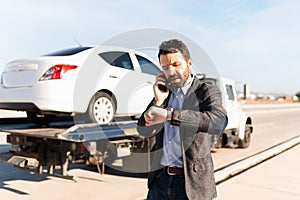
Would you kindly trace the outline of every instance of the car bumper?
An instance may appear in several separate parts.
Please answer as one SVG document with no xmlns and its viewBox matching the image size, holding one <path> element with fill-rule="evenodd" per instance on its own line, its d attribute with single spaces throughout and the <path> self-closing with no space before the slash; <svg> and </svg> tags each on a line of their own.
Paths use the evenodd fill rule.
<svg viewBox="0 0 300 200">
<path fill-rule="evenodd" d="M 58 82 L 49 84 L 46 81 L 35 85 L 31 87 L 9 88 L 4 88 L 2 84 L 0 87 L 0 108 L 3 109 L 15 110 L 28 111 L 43 111 L 64 112 L 68 113 L 81 112 L 85 112 L 83 111 L 74 109 L 73 98 L 73 87 L 67 87 L 62 85 Z"/>
</svg>

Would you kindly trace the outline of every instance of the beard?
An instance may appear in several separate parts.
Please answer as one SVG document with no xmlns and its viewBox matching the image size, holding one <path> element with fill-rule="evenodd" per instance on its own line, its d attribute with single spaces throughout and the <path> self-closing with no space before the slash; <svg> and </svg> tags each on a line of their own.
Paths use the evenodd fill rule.
<svg viewBox="0 0 300 200">
<path fill-rule="evenodd" d="M 179 88 L 183 87 L 187 84 L 187 80 L 188 80 L 190 75 L 190 71 L 191 70 L 187 69 L 181 74 L 177 74 L 169 76 L 169 80 L 173 88 L 176 90 Z"/>
</svg>

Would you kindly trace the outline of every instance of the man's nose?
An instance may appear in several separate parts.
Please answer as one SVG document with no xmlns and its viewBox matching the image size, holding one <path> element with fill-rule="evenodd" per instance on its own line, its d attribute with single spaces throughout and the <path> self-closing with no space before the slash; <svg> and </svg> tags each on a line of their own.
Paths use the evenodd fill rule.
<svg viewBox="0 0 300 200">
<path fill-rule="evenodd" d="M 169 66 L 167 72 L 169 75 L 175 75 L 176 73 L 176 71 L 174 67 L 173 66 Z"/>
</svg>

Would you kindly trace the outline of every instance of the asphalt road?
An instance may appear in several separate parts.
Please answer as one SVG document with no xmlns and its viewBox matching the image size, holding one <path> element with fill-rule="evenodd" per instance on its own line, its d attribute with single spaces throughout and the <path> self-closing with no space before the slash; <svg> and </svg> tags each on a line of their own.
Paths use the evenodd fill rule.
<svg viewBox="0 0 300 200">
<path fill-rule="evenodd" d="M 277 110 L 275 106 L 275 108 L 262 110 L 261 109 L 252 111 L 249 112 L 252 117 L 254 126 L 254 132 L 252 135 L 250 147 L 246 149 L 229 149 L 224 148 L 218 149 L 216 153 L 213 153 L 214 160 L 216 169 L 230 163 L 241 159 L 249 155 L 259 152 L 263 150 L 271 147 L 279 143 L 287 140 L 293 137 L 300 135 L 300 106 L 291 108 L 283 108 L 279 107 Z"/>
<path fill-rule="evenodd" d="M 1 200 L 12 199 L 70 199 L 75 200 L 90 199 L 88 200 L 97 199 L 125 199 L 136 199 L 140 200 L 145 198 L 147 192 L 146 185 L 146 178 L 143 176 L 137 176 L 133 174 L 121 174 L 112 170 L 108 171 L 109 174 L 99 175 L 95 166 L 73 165 L 68 174 L 75 176 L 74 180 L 67 180 L 60 178 L 45 175 L 35 174 L 33 170 L 27 170 L 16 168 L 4 162 L 0 162 L 0 194 Z M 300 106 L 297 108 L 286 108 L 262 110 L 261 109 L 251 112 L 254 124 L 254 131 L 249 149 L 228 149 L 222 148 L 213 154 L 216 169 L 223 166 L 252 154 L 256 153 L 300 134 L 300 127 L 298 122 L 300 122 Z M 1 161 L 5 160 L 10 155 L 6 154 L 1 154 Z"/>
</svg>

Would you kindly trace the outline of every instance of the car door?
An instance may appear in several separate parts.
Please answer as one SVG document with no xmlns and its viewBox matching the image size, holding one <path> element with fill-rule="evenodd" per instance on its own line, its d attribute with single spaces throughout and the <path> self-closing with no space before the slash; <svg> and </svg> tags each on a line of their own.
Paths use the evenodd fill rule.
<svg viewBox="0 0 300 200">
<path fill-rule="evenodd" d="M 226 101 L 226 105 L 225 105 L 227 113 L 228 119 L 228 123 L 227 128 L 231 128 L 238 127 L 239 125 L 239 121 L 241 114 L 242 116 L 242 111 L 240 105 L 237 101 L 234 85 L 229 83 L 225 83 L 226 94 L 225 95 Z"/>
<path fill-rule="evenodd" d="M 142 113 L 145 109 L 153 97 L 153 92 L 152 87 L 156 77 L 156 74 L 160 72 L 159 68 L 148 59 L 143 56 L 135 54 L 134 51 L 127 52 L 114 50 L 115 51 L 106 51 L 98 54 L 108 65 L 107 70 L 103 70 L 100 78 L 98 84 L 98 90 L 107 90 L 112 92 L 115 97 L 117 102 L 116 115 L 120 116 L 133 115 L 137 115 Z"/>
<path fill-rule="evenodd" d="M 135 84 L 133 84 L 135 80 L 136 74 L 134 70 L 134 66 L 128 52 L 124 51 L 114 50 L 109 51 L 105 51 L 98 54 L 103 60 L 107 63 L 104 70 L 102 70 L 101 75 L 98 82 L 98 90 L 104 90 L 108 91 L 112 93 L 116 99 L 116 115 L 127 115 L 133 112 L 133 111 L 129 109 L 127 105 L 129 100 L 128 101 L 128 96 L 135 88 Z"/>
<path fill-rule="evenodd" d="M 153 98 L 153 85 L 155 81 L 156 77 L 157 74 L 161 71 L 157 65 L 152 61 L 151 62 L 151 58 L 144 54 L 140 52 L 131 52 L 131 57 L 133 62 L 136 67 L 135 68 L 136 76 L 137 76 L 135 80 L 135 89 L 131 92 L 128 105 L 129 108 L 137 113 L 142 113 Z"/>
</svg>

